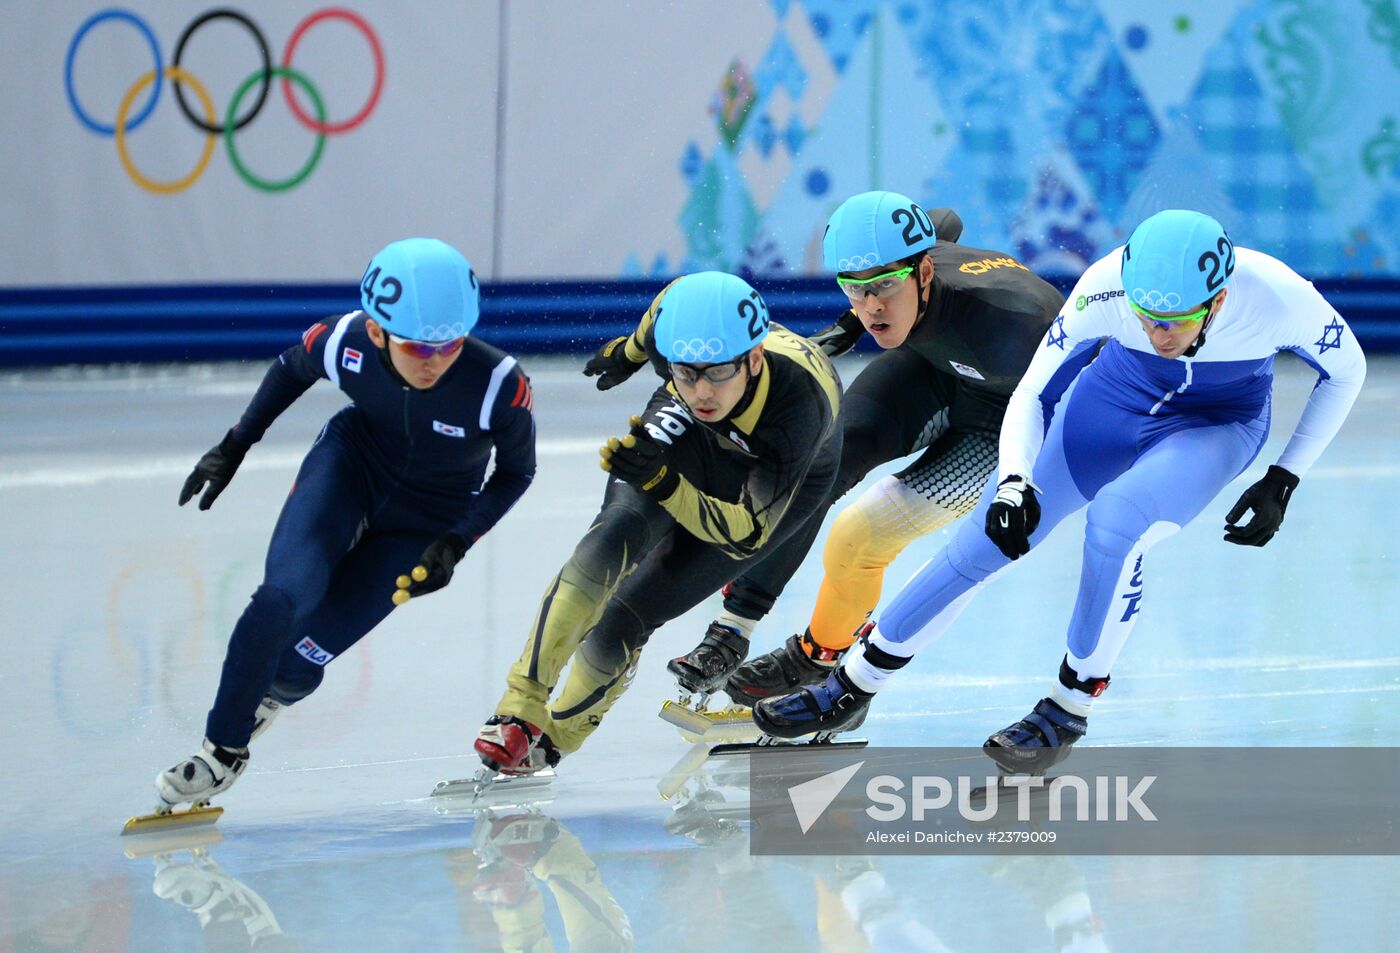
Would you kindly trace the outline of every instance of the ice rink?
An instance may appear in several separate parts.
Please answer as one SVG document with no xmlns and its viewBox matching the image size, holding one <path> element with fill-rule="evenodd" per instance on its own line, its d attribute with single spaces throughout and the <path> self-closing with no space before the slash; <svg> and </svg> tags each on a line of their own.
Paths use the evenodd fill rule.
<svg viewBox="0 0 1400 953">
<path fill-rule="evenodd" d="M 499 696 L 544 587 L 593 516 L 604 486 L 595 448 L 645 402 L 652 380 L 597 394 L 575 360 L 526 359 L 535 386 L 540 473 L 522 502 L 470 552 L 447 591 L 402 609 L 330 668 L 323 690 L 287 713 L 254 747 L 249 771 L 224 798 L 216 839 L 198 850 L 127 858 L 122 820 L 153 807 L 152 776 L 197 747 L 231 627 L 260 578 L 266 541 L 302 454 L 343 397 L 323 381 L 278 422 L 210 512 L 174 505 L 185 474 L 236 419 L 264 364 L 0 374 L 0 568 L 5 632 L 0 674 L 5 726 L 0 736 L 0 953 L 46 951 L 733 950 L 1400 950 L 1396 857 L 1053 857 L 751 858 L 733 768 L 713 767 L 657 787 L 691 747 L 655 714 L 672 689 L 663 663 L 699 640 L 715 600 L 656 633 L 632 688 L 534 811 L 486 817 L 439 811 L 432 784 L 476 770 L 469 744 Z M 1393 744 L 1400 679 L 1394 603 L 1400 580 L 1393 536 L 1400 521 L 1400 360 L 1379 356 L 1347 426 L 1294 496 L 1283 532 L 1262 551 L 1222 543 L 1223 513 L 1278 453 L 1314 380 L 1297 360 L 1280 359 L 1272 440 L 1257 462 L 1192 525 L 1151 552 L 1145 612 L 1092 719 L 1087 745 L 1376 746 Z M 955 627 L 882 692 L 864 732 L 874 744 L 976 745 L 1040 699 L 1057 667 L 1078 574 L 1081 516 L 981 595 Z M 815 551 L 754 641 L 764 651 L 805 624 L 821 572 Z M 938 536 L 912 546 L 891 570 L 885 598 L 942 543 Z M 848 382 L 860 362 L 839 366 Z"/>
</svg>

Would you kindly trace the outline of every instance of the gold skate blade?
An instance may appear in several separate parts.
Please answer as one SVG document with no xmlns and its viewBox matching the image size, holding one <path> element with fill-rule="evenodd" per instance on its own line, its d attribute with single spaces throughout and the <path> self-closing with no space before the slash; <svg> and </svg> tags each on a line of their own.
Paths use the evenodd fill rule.
<svg viewBox="0 0 1400 953">
<path fill-rule="evenodd" d="M 723 726 L 746 725 L 752 724 L 751 709 L 736 706 L 723 709 L 711 709 L 697 710 L 668 699 L 664 702 L 658 715 L 661 719 L 695 735 L 703 736 L 713 728 Z"/>
<path fill-rule="evenodd" d="M 160 832 L 146 832 L 126 840 L 123 847 L 123 853 L 127 859 L 138 859 L 183 851 L 198 852 L 222 843 L 223 839 L 216 827 L 206 824 L 191 828 L 173 829 Z"/>
<path fill-rule="evenodd" d="M 223 807 L 205 806 L 162 814 L 158 813 L 130 817 L 125 823 L 122 832 L 123 836 L 139 834 L 165 832 L 199 827 L 215 823 L 223 813 Z"/>
<path fill-rule="evenodd" d="M 703 744 L 697 744 L 687 749 L 685 753 L 658 783 L 658 792 L 662 800 L 667 801 L 679 794 L 685 787 L 687 783 L 705 763 L 709 754 L 708 749 Z"/>
</svg>

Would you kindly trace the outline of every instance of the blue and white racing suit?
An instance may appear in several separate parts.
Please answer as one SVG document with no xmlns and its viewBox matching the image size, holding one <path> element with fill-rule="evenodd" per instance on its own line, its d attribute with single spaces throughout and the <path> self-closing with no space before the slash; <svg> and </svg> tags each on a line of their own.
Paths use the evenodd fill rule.
<svg viewBox="0 0 1400 953">
<path fill-rule="evenodd" d="M 1040 492 L 1042 519 L 1029 541 L 1033 548 L 1065 517 L 1088 505 L 1079 592 L 1068 630 L 1067 662 L 1083 683 L 1107 677 L 1137 618 L 1143 590 L 1143 556 L 1149 548 L 1187 524 L 1256 457 L 1268 435 L 1275 354 L 1292 351 L 1316 370 L 1320 378 L 1277 465 L 1302 478 L 1340 428 L 1363 383 L 1366 359 L 1345 321 L 1309 283 L 1276 259 L 1241 247 L 1229 292 L 1206 328 L 1206 340 L 1192 357 L 1165 358 L 1157 355 L 1122 290 L 1120 247 L 1088 268 L 1072 292 L 1011 399 L 1000 436 L 998 480 L 1027 473 Z M 923 566 L 884 611 L 861 653 L 851 653 L 844 666 L 855 685 L 874 692 L 906 660 L 945 631 L 980 588 L 1011 564 L 984 532 L 985 515 L 997 488 L 990 482 L 973 516 L 962 523 L 950 544 Z M 1087 706 L 1088 694 L 1074 690 L 1067 699 Z"/>
</svg>

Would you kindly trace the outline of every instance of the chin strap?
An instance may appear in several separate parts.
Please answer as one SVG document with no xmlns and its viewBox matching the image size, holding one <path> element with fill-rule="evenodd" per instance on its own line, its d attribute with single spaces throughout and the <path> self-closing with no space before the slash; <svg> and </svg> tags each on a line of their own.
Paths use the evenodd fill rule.
<svg viewBox="0 0 1400 953">
<path fill-rule="evenodd" d="M 1183 356 L 1190 358 L 1195 356 L 1198 351 L 1206 342 L 1206 333 L 1214 318 L 1217 309 L 1211 311 L 1203 322 L 1200 333 L 1190 347 L 1183 352 Z"/>
</svg>

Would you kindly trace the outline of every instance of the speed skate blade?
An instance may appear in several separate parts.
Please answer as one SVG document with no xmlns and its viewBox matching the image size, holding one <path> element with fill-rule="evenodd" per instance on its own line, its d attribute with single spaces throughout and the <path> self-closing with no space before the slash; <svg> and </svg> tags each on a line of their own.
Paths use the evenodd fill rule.
<svg viewBox="0 0 1400 953">
<path fill-rule="evenodd" d="M 864 748 L 869 744 L 868 739 L 862 738 L 835 740 L 790 740 L 765 737 L 751 743 L 719 744 L 710 749 L 710 757 L 717 757 L 756 752 L 784 751 L 789 752 L 815 752 L 838 749 Z"/>
<path fill-rule="evenodd" d="M 481 799 L 489 794 L 506 793 L 513 798 L 525 792 L 546 788 L 554 779 L 556 775 L 552 769 L 545 769 L 530 775 L 484 774 L 470 778 L 440 781 L 430 794 L 434 797 L 466 797 Z"/>
<path fill-rule="evenodd" d="M 223 813 L 223 807 L 205 806 L 203 807 L 192 807 L 186 810 L 167 813 L 156 813 L 131 817 L 126 821 L 122 831 L 123 836 L 138 834 L 164 832 L 199 827 L 215 823 Z"/>
<path fill-rule="evenodd" d="M 123 852 L 127 859 L 136 859 L 188 851 L 196 854 L 222 843 L 223 837 L 213 825 L 201 825 L 191 828 L 167 830 L 163 832 L 146 832 L 124 841 Z"/>
<path fill-rule="evenodd" d="M 709 752 L 703 745 L 696 744 L 687 749 L 681 758 L 658 783 L 658 792 L 662 800 L 671 800 L 684 789 L 687 783 L 706 762 Z"/>
<path fill-rule="evenodd" d="M 723 709 L 696 709 L 671 700 L 664 701 L 659 713 L 661 719 L 695 735 L 703 735 L 713 727 L 752 724 L 751 710 L 736 706 Z"/>
</svg>

